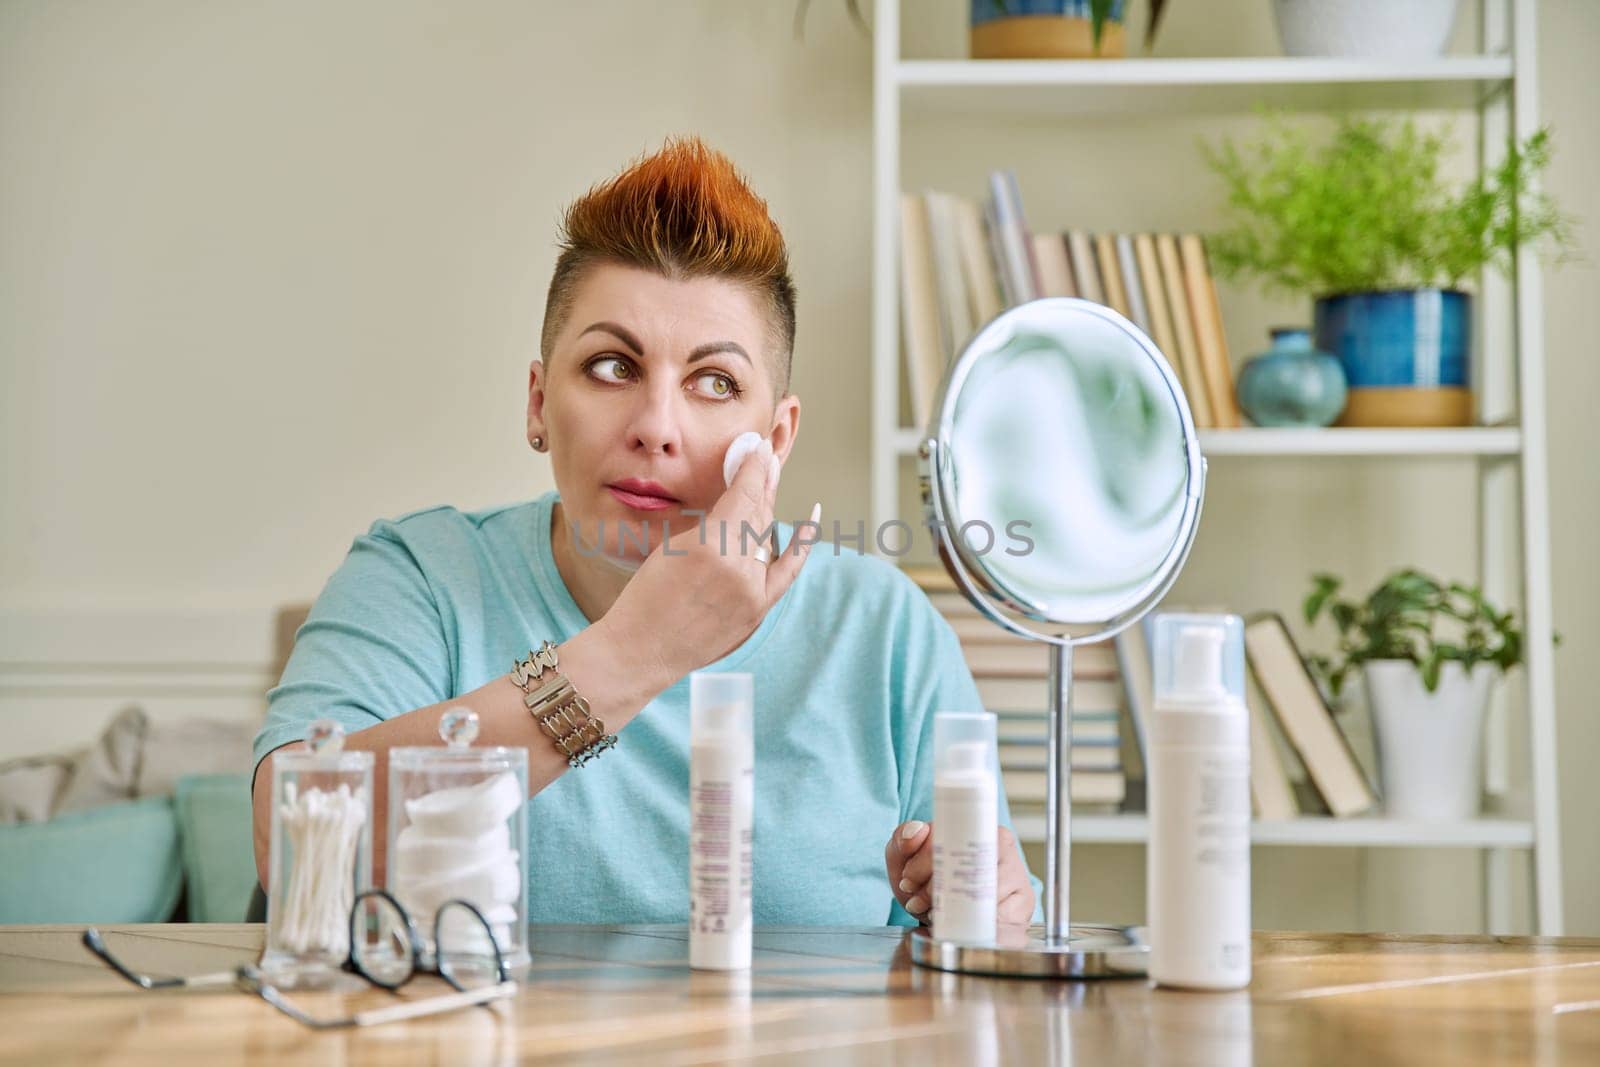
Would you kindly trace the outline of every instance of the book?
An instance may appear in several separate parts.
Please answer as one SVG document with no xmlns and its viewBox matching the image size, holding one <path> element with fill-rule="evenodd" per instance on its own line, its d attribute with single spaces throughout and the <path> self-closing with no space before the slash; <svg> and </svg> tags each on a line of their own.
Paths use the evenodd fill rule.
<svg viewBox="0 0 1600 1067">
<path fill-rule="evenodd" d="M 995 318 L 1005 307 L 988 238 L 986 234 L 982 208 L 969 198 L 952 197 L 958 243 L 976 329 L 980 329 Z"/>
<path fill-rule="evenodd" d="M 1015 174 L 1009 171 L 995 171 L 990 174 L 990 189 L 993 217 L 1001 256 L 999 260 L 1001 273 L 1007 280 L 1006 288 L 1014 304 L 1021 304 L 1036 298 L 1039 290 L 1036 271 L 1033 263 L 1032 242 L 1026 224 Z"/>
<path fill-rule="evenodd" d="M 1065 242 L 1063 236 L 1052 234 L 1035 234 L 1032 238 L 1035 254 L 1035 259 L 1039 266 L 1040 276 L 1040 295 L 1044 297 L 1072 297 L 1077 295 L 1073 280 Z"/>
<path fill-rule="evenodd" d="M 1161 270 L 1163 287 L 1173 322 L 1180 375 L 1196 427 L 1200 429 L 1214 428 L 1216 424 L 1211 409 L 1193 326 L 1177 242 L 1173 235 L 1161 234 L 1156 237 L 1156 251 Z"/>
<path fill-rule="evenodd" d="M 934 268 L 931 231 L 925 201 L 912 193 L 901 196 L 901 291 L 902 341 L 912 419 L 917 426 L 925 425 L 931 416 L 936 392 L 945 368 L 938 286 Z"/>
<path fill-rule="evenodd" d="M 1147 737 L 1146 730 L 1153 698 L 1153 680 L 1147 632 L 1142 621 L 1125 629 L 1113 639 L 1118 671 L 1123 687 L 1123 713 L 1128 727 L 1123 736 L 1123 764 L 1130 778 L 1142 781 L 1147 775 Z"/>
<path fill-rule="evenodd" d="M 1132 237 L 1123 233 L 1115 237 L 1117 263 L 1121 273 L 1123 287 L 1130 310 L 1129 317 L 1148 337 L 1151 333 L 1151 326 L 1146 302 L 1136 260 Z"/>
<path fill-rule="evenodd" d="M 1273 820 L 1293 818 L 1299 813 L 1292 786 L 1285 769 L 1270 723 L 1271 709 L 1252 672 L 1246 670 L 1246 702 L 1250 719 L 1250 768 L 1253 808 L 1257 818 Z"/>
<path fill-rule="evenodd" d="M 962 351 L 974 330 L 967 283 L 962 267 L 953 197 L 939 192 L 926 192 L 925 197 L 930 227 L 935 274 L 943 327 L 944 356 L 948 364 Z"/>
<path fill-rule="evenodd" d="M 1241 427 L 1241 417 L 1235 397 L 1233 377 L 1214 284 L 1208 265 L 1202 241 L 1198 235 L 1188 234 L 1179 237 L 1179 251 L 1184 274 L 1185 288 L 1214 424 L 1225 429 Z"/>
<path fill-rule="evenodd" d="M 1028 742 L 1011 742 L 998 746 L 999 761 L 1003 769 L 1043 770 L 1047 767 L 1048 747 L 1044 738 Z M 1070 764 L 1073 770 L 1121 770 L 1118 748 L 1112 744 L 1080 744 L 1075 738 L 1070 745 Z"/>
<path fill-rule="evenodd" d="M 996 205 L 992 199 L 986 199 L 983 204 L 984 230 L 1002 301 L 1002 309 L 1016 306 L 1020 301 L 1014 287 L 1013 279 L 1007 267 L 1006 253 L 1001 236 L 1001 225 L 998 217 Z"/>
<path fill-rule="evenodd" d="M 1049 710 L 1049 687 L 1045 678 L 977 677 L 976 684 L 984 707 L 990 711 L 1032 712 L 1042 716 Z M 1073 712 L 1084 711 L 1109 712 L 1115 720 L 1122 699 L 1121 682 L 1074 677 L 1071 691 Z"/>
<path fill-rule="evenodd" d="M 1334 815 L 1343 818 L 1371 808 L 1377 799 L 1307 668 L 1281 616 L 1272 613 L 1252 617 L 1245 625 L 1246 658 L 1290 742 L 1294 745 L 1313 782 Z"/>
<path fill-rule="evenodd" d="M 1045 742 L 1048 737 L 1048 717 L 1041 712 L 996 712 L 998 743 Z M 1074 746 L 1089 744 L 1117 745 L 1119 736 L 1119 725 L 1115 717 L 1103 712 L 1074 712 L 1070 718 L 1070 744 Z"/>
<path fill-rule="evenodd" d="M 1124 778 L 1120 772 L 1087 770 L 1071 773 L 1069 781 L 1070 802 L 1074 805 L 1083 804 L 1101 804 L 1114 806 L 1120 804 L 1125 790 Z M 1042 803 L 1046 800 L 1047 780 L 1046 772 L 1041 770 L 1019 770 L 1001 769 L 1002 787 L 1009 802 Z"/>
<path fill-rule="evenodd" d="M 1117 260 L 1114 234 L 1098 234 L 1093 239 L 1096 262 L 1099 268 L 1101 285 L 1105 304 L 1125 317 L 1131 318 L 1131 311 L 1123 285 L 1121 271 Z"/>
<path fill-rule="evenodd" d="M 1008 640 L 981 642 L 962 642 L 962 653 L 974 677 L 1007 677 L 1045 679 L 1048 675 L 1050 654 L 1048 644 L 1013 637 Z M 1074 651 L 1072 672 L 1075 679 L 1114 681 L 1118 676 L 1116 660 L 1110 649 L 1103 646 L 1091 646 Z"/>
<path fill-rule="evenodd" d="M 1175 336 L 1167 301 L 1163 290 L 1160 269 L 1153 237 L 1148 234 L 1139 234 L 1133 238 L 1134 252 L 1150 325 L 1149 335 L 1175 372 L 1179 372 L 1178 355 Z"/>
<path fill-rule="evenodd" d="M 1090 236 L 1082 230 L 1070 230 L 1066 236 L 1069 257 L 1078 296 L 1084 299 L 1104 304 L 1105 300 Z"/>
</svg>

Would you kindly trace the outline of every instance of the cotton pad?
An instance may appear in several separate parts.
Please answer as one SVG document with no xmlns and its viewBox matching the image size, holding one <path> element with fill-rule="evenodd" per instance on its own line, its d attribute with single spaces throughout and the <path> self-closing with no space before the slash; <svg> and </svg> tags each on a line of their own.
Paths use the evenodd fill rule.
<svg viewBox="0 0 1600 1067">
<path fill-rule="evenodd" d="M 763 439 L 761 435 L 754 431 L 746 431 L 737 436 L 730 444 L 725 456 L 723 468 L 725 487 L 730 486 L 740 466 L 748 454 L 759 446 Z"/>
</svg>

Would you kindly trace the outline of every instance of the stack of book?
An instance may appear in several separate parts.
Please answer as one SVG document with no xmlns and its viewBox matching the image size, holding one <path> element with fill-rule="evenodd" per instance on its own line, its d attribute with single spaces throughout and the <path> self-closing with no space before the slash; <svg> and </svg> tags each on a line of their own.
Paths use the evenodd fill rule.
<svg viewBox="0 0 1600 1067">
<path fill-rule="evenodd" d="M 1035 233 L 1027 228 L 1015 177 L 1009 172 L 993 173 L 987 205 L 938 191 L 901 195 L 901 302 L 904 356 L 914 423 L 925 426 L 945 367 L 977 331 L 1007 307 L 1048 296 L 1081 297 L 1113 308 L 1138 326 L 1166 356 L 1187 395 L 1197 428 L 1228 428 L 1241 426 L 1225 332 L 1202 237 L 1194 234 L 1113 234 L 1074 229 L 1063 233 Z"/>
<path fill-rule="evenodd" d="M 1370 810 L 1378 800 L 1345 736 L 1334 717 L 1281 616 L 1265 612 L 1246 620 L 1247 697 L 1251 718 L 1251 775 L 1253 806 L 1262 819 L 1287 819 L 1302 815 L 1351 816 Z"/>
<path fill-rule="evenodd" d="M 954 585 L 942 568 L 907 566 L 903 569 L 918 583 L 955 632 L 985 709 L 995 714 L 1003 787 L 1013 809 L 1036 808 L 1046 800 L 1050 646 L 1011 634 L 980 613 Z M 1116 653 L 1109 642 L 1077 648 L 1073 656 L 1072 711 L 1070 724 L 1071 798 L 1074 811 L 1109 812 L 1121 811 L 1128 792 L 1123 757 L 1123 691 Z"/>
</svg>

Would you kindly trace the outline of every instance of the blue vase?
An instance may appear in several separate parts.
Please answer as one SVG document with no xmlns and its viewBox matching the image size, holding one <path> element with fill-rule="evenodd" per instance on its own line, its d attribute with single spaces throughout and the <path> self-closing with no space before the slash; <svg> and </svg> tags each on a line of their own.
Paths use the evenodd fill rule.
<svg viewBox="0 0 1600 1067">
<path fill-rule="evenodd" d="M 1261 427 L 1321 427 L 1331 424 L 1344 409 L 1347 394 L 1345 374 L 1337 358 L 1312 347 L 1309 330 L 1303 328 L 1280 328 L 1271 331 L 1272 344 L 1269 350 L 1250 360 L 1239 374 L 1237 396 L 1241 408 L 1255 425 Z"/>
<path fill-rule="evenodd" d="M 1468 386 L 1471 304 L 1469 295 L 1457 290 L 1419 289 L 1337 294 L 1316 299 L 1314 309 L 1316 347 L 1335 354 L 1343 366 L 1350 389 L 1386 388 L 1463 389 Z"/>
<path fill-rule="evenodd" d="M 1003 4 L 998 0 L 970 0 L 970 18 L 973 25 L 997 19 L 1034 15 L 1049 15 L 1084 18 L 1091 18 L 1092 6 L 1090 0 L 1006 0 Z M 1119 22 L 1123 21 L 1124 0 L 1115 0 L 1110 7 L 1109 20 Z"/>
</svg>

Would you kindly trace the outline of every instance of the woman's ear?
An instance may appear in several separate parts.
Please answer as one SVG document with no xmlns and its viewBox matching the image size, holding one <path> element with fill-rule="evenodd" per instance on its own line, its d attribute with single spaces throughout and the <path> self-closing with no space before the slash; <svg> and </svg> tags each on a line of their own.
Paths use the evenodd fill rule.
<svg viewBox="0 0 1600 1067">
<path fill-rule="evenodd" d="M 527 437 L 531 446 L 542 452 L 548 445 L 548 432 L 543 419 L 546 380 L 544 364 L 538 358 L 530 363 L 527 404 Z"/>
<path fill-rule="evenodd" d="M 782 462 L 786 462 L 796 440 L 800 418 L 801 405 L 798 397 L 792 394 L 786 394 L 778 402 L 774 412 L 771 429 L 767 436 L 771 442 L 774 452 Z"/>
</svg>

